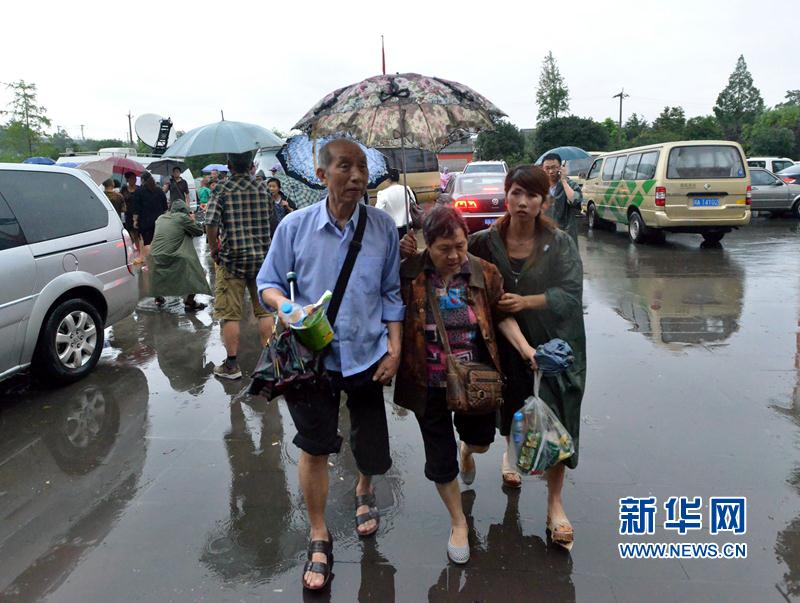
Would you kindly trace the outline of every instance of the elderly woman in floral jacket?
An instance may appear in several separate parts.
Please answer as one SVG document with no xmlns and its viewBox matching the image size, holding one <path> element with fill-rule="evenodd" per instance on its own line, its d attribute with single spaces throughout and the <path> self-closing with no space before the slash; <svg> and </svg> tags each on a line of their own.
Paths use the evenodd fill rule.
<svg viewBox="0 0 800 603">
<path fill-rule="evenodd" d="M 493 265 L 467 253 L 467 226 L 460 214 L 450 207 L 436 207 L 426 217 L 422 228 L 428 250 L 405 260 L 401 266 L 401 291 L 406 308 L 401 362 L 395 389 L 395 403 L 414 411 L 421 430 L 425 452 L 425 476 L 434 482 L 451 517 L 451 530 L 447 549 L 449 558 L 456 563 L 466 563 L 469 558 L 466 520 L 462 509 L 460 492 L 456 479 L 459 473 L 459 458 L 463 483 L 471 484 L 475 477 L 474 453 L 485 453 L 495 438 L 496 412 L 479 415 L 453 413 L 448 408 L 446 398 L 446 368 L 444 347 L 438 334 L 431 303 L 438 305 L 452 354 L 463 361 L 476 361 L 490 364 L 500 371 L 495 325 L 528 364 L 535 367 L 535 350 L 527 343 L 514 318 L 504 315 L 497 306 L 504 293 L 500 274 Z M 453 423 L 461 441 L 460 451 L 456 444 Z"/>
</svg>

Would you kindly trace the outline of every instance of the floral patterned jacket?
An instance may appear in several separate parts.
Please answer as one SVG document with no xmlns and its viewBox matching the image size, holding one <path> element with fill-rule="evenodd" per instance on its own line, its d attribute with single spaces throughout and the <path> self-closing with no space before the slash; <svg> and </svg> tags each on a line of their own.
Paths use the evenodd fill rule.
<svg viewBox="0 0 800 603">
<path fill-rule="evenodd" d="M 427 396 L 428 373 L 425 340 L 425 328 L 427 304 L 427 276 L 425 268 L 431 264 L 427 250 L 403 261 L 400 268 L 402 298 L 406 308 L 400 366 L 397 375 L 394 396 L 395 403 L 418 414 L 424 413 Z M 504 293 L 502 276 L 494 265 L 468 253 L 471 272 L 468 297 L 468 303 L 475 314 L 485 349 L 495 368 L 501 371 L 494 325 L 508 316 L 497 308 L 498 301 Z"/>
</svg>

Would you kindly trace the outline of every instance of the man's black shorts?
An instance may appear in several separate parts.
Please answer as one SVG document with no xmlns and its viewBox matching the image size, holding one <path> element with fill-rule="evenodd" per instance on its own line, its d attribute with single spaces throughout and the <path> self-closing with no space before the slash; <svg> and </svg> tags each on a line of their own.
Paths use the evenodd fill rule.
<svg viewBox="0 0 800 603">
<path fill-rule="evenodd" d="M 391 466 L 387 423 L 383 393 L 383 385 L 371 379 L 377 367 L 377 363 L 363 372 L 347 377 L 335 372 L 329 372 L 331 384 L 312 391 L 306 391 L 301 395 L 287 392 L 286 397 L 288 407 L 297 431 L 293 441 L 298 447 L 307 453 L 316 456 L 340 452 L 342 439 L 338 432 L 338 422 L 341 392 L 347 394 L 347 405 L 350 416 L 350 445 L 359 470 L 363 475 L 378 475 L 386 473 Z"/>
</svg>

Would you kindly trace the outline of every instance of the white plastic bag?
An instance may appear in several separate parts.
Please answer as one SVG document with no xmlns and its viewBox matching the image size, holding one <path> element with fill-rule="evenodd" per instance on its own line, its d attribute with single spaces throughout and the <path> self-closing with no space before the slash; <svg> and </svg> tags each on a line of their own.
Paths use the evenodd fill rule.
<svg viewBox="0 0 800 603">
<path fill-rule="evenodd" d="M 535 374 L 533 396 L 529 397 L 521 410 L 516 413 L 511 426 L 511 444 L 509 448 L 510 463 L 523 475 L 539 475 L 559 462 L 569 458 L 575 453 L 574 443 L 570 435 L 552 410 L 539 396 L 541 373 L 537 370 Z"/>
</svg>

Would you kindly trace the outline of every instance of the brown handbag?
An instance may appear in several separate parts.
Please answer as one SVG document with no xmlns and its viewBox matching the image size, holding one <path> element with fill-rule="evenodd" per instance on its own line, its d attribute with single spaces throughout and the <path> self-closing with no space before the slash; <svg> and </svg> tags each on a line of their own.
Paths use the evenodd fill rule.
<svg viewBox="0 0 800 603">
<path fill-rule="evenodd" d="M 478 362 L 463 362 L 453 356 L 441 314 L 438 300 L 434 294 L 431 282 L 427 280 L 427 296 L 446 355 L 445 361 L 446 371 L 446 396 L 448 409 L 458 413 L 478 415 L 494 412 L 502 406 L 504 381 L 502 374 L 490 365 Z"/>
</svg>

